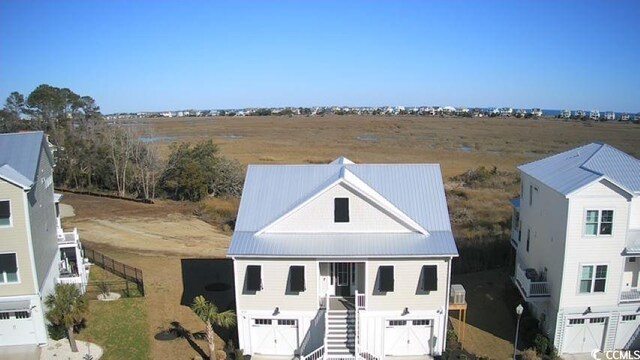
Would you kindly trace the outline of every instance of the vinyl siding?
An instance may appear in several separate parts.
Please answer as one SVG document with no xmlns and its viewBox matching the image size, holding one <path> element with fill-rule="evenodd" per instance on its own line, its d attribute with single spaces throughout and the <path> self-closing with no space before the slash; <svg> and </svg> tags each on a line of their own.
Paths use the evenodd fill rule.
<svg viewBox="0 0 640 360">
<path fill-rule="evenodd" d="M 631 200 L 630 209 L 629 229 L 640 229 L 640 197 L 636 197 Z"/>
<path fill-rule="evenodd" d="M 568 201 L 564 195 L 537 181 L 527 174 L 522 173 L 521 179 L 524 191 L 520 206 L 522 238 L 518 246 L 518 258 L 522 268 L 533 268 L 539 272 L 546 270 L 551 292 L 550 298 L 551 308 L 559 307 L 563 277 L 563 266 L 565 250 L 566 226 L 568 207 Z M 533 185 L 533 205 L 529 206 L 529 189 Z M 527 233 L 530 228 L 530 242 L 529 251 L 526 251 Z M 557 311 L 549 311 L 545 309 L 544 313 Z M 550 318 L 548 313 L 545 318 Z"/>
<path fill-rule="evenodd" d="M 319 232 L 406 232 L 411 231 L 387 214 L 367 199 L 353 192 L 339 183 L 281 221 L 275 224 L 267 231 L 276 233 L 281 232 L 298 233 Z M 349 223 L 334 223 L 334 198 L 349 198 Z"/>
<path fill-rule="evenodd" d="M 448 271 L 447 264 L 448 258 L 435 260 L 414 260 L 402 259 L 368 260 L 367 269 L 367 311 L 401 311 L 406 307 L 417 310 L 430 310 L 444 308 L 447 303 L 447 289 L 449 285 L 447 281 Z M 420 291 L 419 282 L 423 265 L 437 265 L 438 286 L 437 291 L 432 291 L 427 294 Z M 385 265 L 394 265 L 394 291 L 383 294 L 379 294 L 376 281 L 379 267 Z"/>
<path fill-rule="evenodd" d="M 238 310 L 267 310 L 272 311 L 277 307 L 282 311 L 306 311 L 318 309 L 318 265 L 315 260 L 301 259 L 236 259 L 234 263 L 237 306 Z M 290 265 L 305 265 L 305 282 L 306 290 L 296 295 L 286 293 Z M 263 289 L 252 294 L 245 292 L 245 276 L 247 265 L 260 265 Z"/>
<path fill-rule="evenodd" d="M 0 253 L 15 252 L 17 255 L 19 283 L 0 284 L 0 296 L 13 296 L 35 294 L 31 257 L 29 252 L 28 237 L 28 225 L 25 216 L 25 193 L 21 188 L 0 179 L 0 200 L 11 200 L 11 207 L 12 227 L 0 227 Z"/>
<path fill-rule="evenodd" d="M 49 271 L 58 254 L 54 197 L 54 189 L 52 183 L 48 184 L 46 179 L 51 179 L 53 170 L 43 146 L 41 149 L 37 171 L 37 177 L 34 186 L 29 194 L 29 201 L 30 205 L 29 212 L 31 219 L 31 230 L 38 285 L 41 290 L 44 286 Z"/>
<path fill-rule="evenodd" d="M 624 266 L 624 259 L 621 254 L 625 246 L 629 212 L 629 201 L 606 182 L 596 182 L 576 193 L 570 197 L 567 236 L 567 256 L 565 260 L 563 292 L 560 305 L 564 307 L 611 306 L 617 305 L 620 293 Z M 603 264 L 608 265 L 606 287 L 604 293 L 579 294 L 579 280 L 581 268 L 583 264 Z M 584 234 L 586 213 L 587 209 L 608 210 L 614 210 L 612 235 L 602 236 L 588 236 Z"/>
</svg>

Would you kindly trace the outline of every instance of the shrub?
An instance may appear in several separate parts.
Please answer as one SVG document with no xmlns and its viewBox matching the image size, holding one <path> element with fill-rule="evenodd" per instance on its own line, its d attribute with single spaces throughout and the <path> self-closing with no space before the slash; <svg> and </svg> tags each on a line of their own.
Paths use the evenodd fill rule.
<svg viewBox="0 0 640 360">
<path fill-rule="evenodd" d="M 111 291 L 111 287 L 109 283 L 107 281 L 103 280 L 97 282 L 97 286 L 103 296 L 104 295 L 105 297 L 109 297 Z"/>
<path fill-rule="evenodd" d="M 549 342 L 548 338 L 544 335 L 540 333 L 537 333 L 535 337 L 533 342 L 535 349 L 539 355 L 546 355 L 549 348 Z"/>
<path fill-rule="evenodd" d="M 542 360 L 537 354 L 535 350 L 530 348 L 531 349 L 527 349 L 522 352 L 521 353 L 521 360 Z"/>
<path fill-rule="evenodd" d="M 48 324 L 47 327 L 48 333 L 50 338 L 55 341 L 60 340 L 66 337 L 66 331 L 64 327 L 65 326 L 53 324 Z"/>
<path fill-rule="evenodd" d="M 458 341 L 458 337 L 455 331 L 453 330 L 448 330 L 447 333 L 447 342 L 452 342 L 457 343 Z"/>
<path fill-rule="evenodd" d="M 244 358 L 244 356 L 243 349 L 236 349 L 234 355 L 236 360 L 243 360 Z"/>
</svg>

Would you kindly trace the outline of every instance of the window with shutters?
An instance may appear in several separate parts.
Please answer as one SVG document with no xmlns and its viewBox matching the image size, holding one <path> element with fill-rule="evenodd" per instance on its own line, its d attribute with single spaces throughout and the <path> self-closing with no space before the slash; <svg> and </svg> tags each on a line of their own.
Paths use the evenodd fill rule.
<svg viewBox="0 0 640 360">
<path fill-rule="evenodd" d="M 437 291 L 438 287 L 437 286 L 437 265 L 425 265 L 422 267 L 421 278 L 422 281 L 421 286 L 422 290 L 427 292 L 430 291 Z"/>
<path fill-rule="evenodd" d="M 8 200 L 0 200 L 0 227 L 7 227 L 12 225 L 11 212 L 11 202 Z"/>
<path fill-rule="evenodd" d="M 334 198 L 334 223 L 347 223 L 350 221 L 349 214 L 349 198 Z"/>
<path fill-rule="evenodd" d="M 289 273 L 289 292 L 302 292 L 306 290 L 305 285 L 305 266 L 290 266 Z"/>
<path fill-rule="evenodd" d="M 380 266 L 379 269 L 379 277 L 378 275 L 379 283 L 378 290 L 381 292 L 394 292 L 394 266 Z"/>
<path fill-rule="evenodd" d="M 262 289 L 261 270 L 261 266 L 257 265 L 248 265 L 246 271 L 246 287 L 245 285 L 247 291 L 259 291 Z"/>
<path fill-rule="evenodd" d="M 16 253 L 5 253 L 0 255 L 0 283 L 15 283 L 19 282 L 17 261 L 17 257 Z"/>
</svg>

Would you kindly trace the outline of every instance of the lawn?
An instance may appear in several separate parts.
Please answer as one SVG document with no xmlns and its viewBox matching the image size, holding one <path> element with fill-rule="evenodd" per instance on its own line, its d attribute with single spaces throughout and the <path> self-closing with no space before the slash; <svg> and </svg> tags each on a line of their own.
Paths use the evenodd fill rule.
<svg viewBox="0 0 640 360">
<path fill-rule="evenodd" d="M 113 359 L 148 359 L 150 352 L 146 307 L 144 298 L 129 298 L 108 302 L 104 302 L 96 300 L 91 300 L 86 318 L 86 328 L 82 329 L 78 337 L 79 339 L 96 343 L 103 347 L 105 353 L 102 359 L 106 360 Z"/>
</svg>

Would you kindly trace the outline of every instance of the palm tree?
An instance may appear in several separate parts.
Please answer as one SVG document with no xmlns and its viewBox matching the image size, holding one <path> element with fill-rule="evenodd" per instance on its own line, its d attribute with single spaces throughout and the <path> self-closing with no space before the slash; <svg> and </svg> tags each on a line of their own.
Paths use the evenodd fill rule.
<svg viewBox="0 0 640 360">
<path fill-rule="evenodd" d="M 230 328 L 236 324 L 236 314 L 232 309 L 224 312 L 218 312 L 217 306 L 207 300 L 202 296 L 197 296 L 194 300 L 191 308 L 194 312 L 206 325 L 206 338 L 209 346 L 210 360 L 216 360 L 214 337 L 215 333 L 213 327 L 216 326 L 224 328 Z"/>
<path fill-rule="evenodd" d="M 80 291 L 78 287 L 72 284 L 57 284 L 53 293 L 48 295 L 45 300 L 45 305 L 48 309 L 46 316 L 51 323 L 56 325 L 63 326 L 66 330 L 72 352 L 78 352 L 77 346 L 75 340 L 73 326 L 81 322 L 87 309 L 87 302 L 86 298 Z"/>
</svg>

